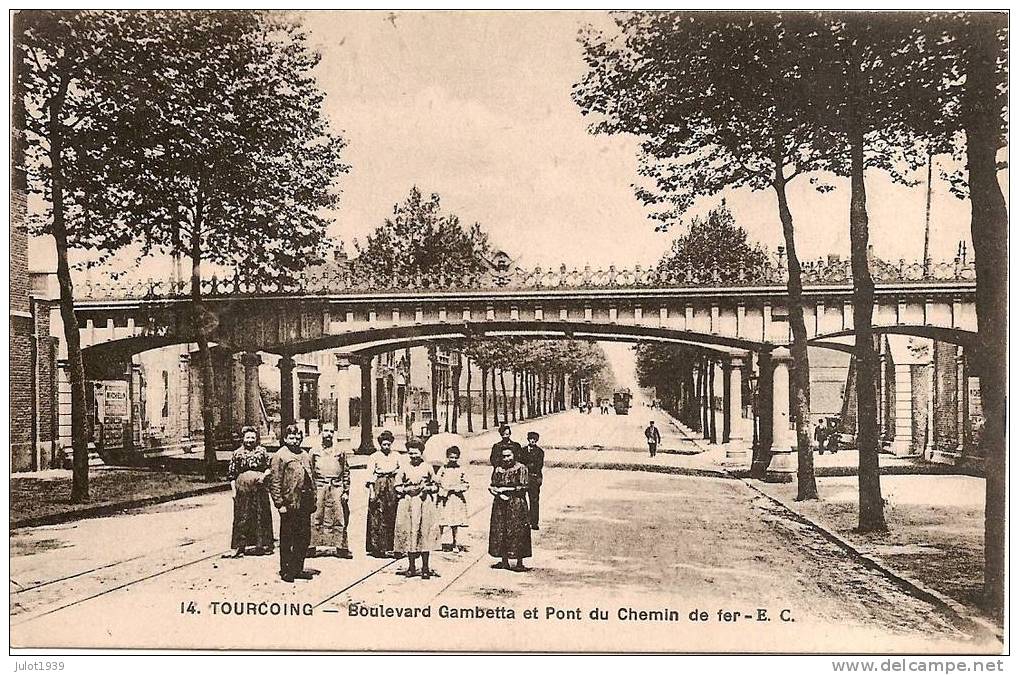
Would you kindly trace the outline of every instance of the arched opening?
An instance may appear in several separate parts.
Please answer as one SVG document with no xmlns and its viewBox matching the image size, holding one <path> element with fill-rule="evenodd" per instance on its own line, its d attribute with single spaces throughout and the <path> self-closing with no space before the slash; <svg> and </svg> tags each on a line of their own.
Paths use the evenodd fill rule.
<svg viewBox="0 0 1019 675">
<path fill-rule="evenodd" d="M 981 464 L 979 437 L 983 426 L 979 378 L 971 361 L 978 346 L 977 333 L 965 329 L 910 325 L 874 327 L 875 341 L 880 361 L 878 376 L 878 422 L 884 449 L 898 456 L 913 456 L 940 463 L 976 465 Z M 855 370 L 851 356 L 854 348 L 854 334 L 847 330 L 819 336 L 810 341 L 810 346 L 848 354 L 850 366 L 839 429 L 842 442 L 852 448 L 855 441 Z"/>
</svg>

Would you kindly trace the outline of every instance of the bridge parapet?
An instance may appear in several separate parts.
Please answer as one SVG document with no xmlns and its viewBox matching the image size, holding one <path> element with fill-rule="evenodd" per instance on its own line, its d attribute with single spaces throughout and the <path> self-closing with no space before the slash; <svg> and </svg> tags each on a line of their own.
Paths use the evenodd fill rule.
<svg viewBox="0 0 1019 675">
<path fill-rule="evenodd" d="M 429 274 L 400 275 L 384 279 L 358 276 L 348 268 L 312 268 L 289 278 L 263 278 L 237 275 L 226 277 L 213 276 L 202 281 L 202 292 L 208 298 L 256 296 L 334 296 L 368 294 L 376 292 L 411 294 L 426 290 L 463 291 L 547 289 L 696 288 L 780 287 L 787 283 L 789 273 L 781 258 L 752 268 L 688 267 L 682 270 L 657 268 L 617 268 L 613 266 L 603 269 L 558 267 L 491 271 L 481 275 L 459 277 Z M 104 278 L 79 284 L 75 288 L 79 300 L 151 300 L 184 298 L 190 293 L 190 280 Z M 897 264 L 873 258 L 871 268 L 875 282 L 886 284 L 918 284 L 948 281 L 970 281 L 975 279 L 975 266 L 963 256 L 952 261 L 926 265 L 899 260 Z M 844 286 L 853 282 L 849 260 L 820 259 L 802 263 L 803 284 L 809 286 Z"/>
</svg>

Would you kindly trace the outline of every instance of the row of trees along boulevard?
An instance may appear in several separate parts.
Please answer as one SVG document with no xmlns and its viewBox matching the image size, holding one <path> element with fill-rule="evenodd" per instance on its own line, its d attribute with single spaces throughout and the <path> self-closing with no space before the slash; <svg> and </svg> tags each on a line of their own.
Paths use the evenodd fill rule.
<svg viewBox="0 0 1019 675">
<path fill-rule="evenodd" d="M 1004 418 L 1007 300 L 1007 211 L 999 181 L 997 157 L 1006 143 L 1007 14 L 982 12 L 929 13 L 779 12 L 617 12 L 612 31 L 588 30 L 580 36 L 589 70 L 573 91 L 582 112 L 599 116 L 594 132 L 636 134 L 642 141 L 637 193 L 664 229 L 700 198 L 738 187 L 772 191 L 788 255 L 788 291 L 798 463 L 798 499 L 817 498 L 808 437 L 809 382 L 800 272 L 787 186 L 793 181 L 806 180 L 823 192 L 848 183 L 855 345 L 858 379 L 859 532 L 886 531 L 878 466 L 877 361 L 872 327 L 874 287 L 868 264 L 869 220 L 866 179 L 911 183 L 914 171 L 936 154 L 951 154 L 962 169 L 948 173 L 956 193 L 969 200 L 977 271 L 977 308 L 980 348 L 975 360 L 986 427 L 980 438 L 986 465 L 984 601 L 1000 621 L 1003 605 L 1005 472 Z"/>
<path fill-rule="evenodd" d="M 594 344 L 580 341 L 551 341 L 510 338 L 477 339 L 448 343 L 450 354 L 450 396 L 452 411 L 446 418 L 449 432 L 459 433 L 459 419 L 462 415 L 460 385 L 466 372 L 467 433 L 475 430 L 472 395 L 474 372 L 480 372 L 481 429 L 489 429 L 489 418 L 495 427 L 502 422 L 531 418 L 563 410 L 576 397 L 571 384 L 586 379 L 609 383 L 611 376 L 603 351 Z M 394 278 L 422 277 L 459 279 L 468 285 L 477 284 L 489 269 L 494 252 L 487 234 L 478 222 L 466 228 L 456 215 L 443 211 L 439 194 L 426 195 L 414 185 L 405 200 L 395 205 L 391 215 L 367 237 L 365 243 L 354 241 L 356 255 L 351 266 L 356 277 L 384 285 Z M 429 346 L 428 353 L 432 374 L 431 401 L 439 401 L 437 346 Z"/>
<path fill-rule="evenodd" d="M 201 281 L 203 264 L 223 265 L 262 278 L 287 278 L 318 258 L 328 222 L 320 214 L 337 203 L 336 179 L 348 169 L 339 158 L 345 141 L 329 130 L 313 71 L 320 57 L 309 49 L 300 26 L 276 13 L 244 11 L 33 11 L 14 14 L 15 134 L 23 130 L 22 155 L 13 161 L 24 166 L 27 192 L 39 196 L 47 208 L 30 216 L 31 233 L 53 235 L 56 245 L 61 314 L 70 368 L 73 464 L 72 501 L 89 500 L 85 411 L 85 382 L 69 254 L 76 249 L 90 253 L 89 264 L 103 263 L 119 251 L 132 250 L 140 259 L 153 253 L 191 261 L 191 328 L 199 349 L 206 476 L 216 478 L 213 406 L 216 395 L 208 340 L 216 319 L 204 306 Z"/>
<path fill-rule="evenodd" d="M 612 389 L 612 374 L 604 353 L 596 343 L 574 340 L 552 341 L 511 338 L 470 340 L 462 349 L 469 363 L 473 363 L 481 372 L 481 429 L 488 429 L 488 382 L 491 382 L 492 424 L 497 427 L 500 423 L 528 419 L 564 410 L 581 402 L 581 382 L 592 383 L 591 390 L 606 393 Z M 468 397 L 467 431 L 474 432 L 471 403 Z M 509 395 L 505 379 L 507 371 L 511 377 L 512 391 Z M 500 392 L 502 400 L 500 417 L 499 396 Z M 498 374 L 498 390 L 495 384 Z"/>
</svg>

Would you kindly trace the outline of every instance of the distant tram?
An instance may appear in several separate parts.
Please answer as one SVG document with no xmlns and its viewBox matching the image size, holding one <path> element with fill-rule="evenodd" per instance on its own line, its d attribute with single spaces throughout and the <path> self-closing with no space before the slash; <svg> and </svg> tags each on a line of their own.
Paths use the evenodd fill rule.
<svg viewBox="0 0 1019 675">
<path fill-rule="evenodd" d="M 616 415 L 624 415 L 628 414 L 631 403 L 632 394 L 628 388 L 616 390 L 613 394 L 613 405 Z"/>
</svg>

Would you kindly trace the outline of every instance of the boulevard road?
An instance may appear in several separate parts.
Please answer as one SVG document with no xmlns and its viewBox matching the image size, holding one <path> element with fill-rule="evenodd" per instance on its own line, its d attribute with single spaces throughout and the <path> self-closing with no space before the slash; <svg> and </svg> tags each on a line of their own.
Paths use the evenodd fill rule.
<svg viewBox="0 0 1019 675">
<path fill-rule="evenodd" d="M 807 652 L 995 652 L 998 643 L 927 602 L 914 597 L 828 541 L 807 524 L 737 480 L 598 468 L 547 468 L 542 493 L 542 522 L 526 574 L 494 569 L 486 548 L 491 499 L 486 490 L 490 469 L 470 465 L 468 552 L 432 554 L 440 578 L 410 580 L 396 574 L 407 562 L 364 556 L 365 503 L 364 470 L 353 472 L 351 544 L 355 560 L 310 559 L 308 565 L 322 572 L 310 581 L 285 584 L 277 577 L 278 557 L 220 558 L 228 549 L 232 504 L 227 492 L 158 505 L 115 516 L 11 532 L 11 640 L 14 647 L 85 647 L 301 649 L 521 650 Z M 601 447 L 606 456 L 639 456 L 649 410 L 637 408 L 631 416 L 567 413 L 528 424 L 540 430 L 550 461 L 578 456 L 577 448 Z M 663 446 L 677 452 L 695 453 L 698 447 L 671 428 Z M 471 441 L 475 458 L 492 435 Z M 513 433 L 522 440 L 527 424 Z"/>
</svg>

